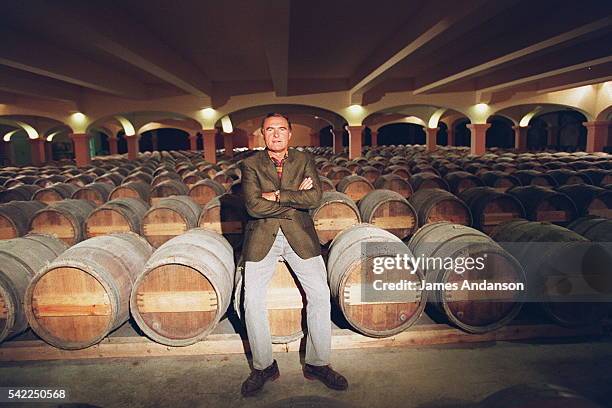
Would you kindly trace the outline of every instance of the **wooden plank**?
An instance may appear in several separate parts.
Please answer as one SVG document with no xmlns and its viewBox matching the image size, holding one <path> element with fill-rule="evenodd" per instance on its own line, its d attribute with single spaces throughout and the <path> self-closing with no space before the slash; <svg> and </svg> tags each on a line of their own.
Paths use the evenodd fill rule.
<svg viewBox="0 0 612 408">
<path fill-rule="evenodd" d="M 248 340 L 242 340 L 238 334 L 212 334 L 203 341 L 184 347 L 175 347 L 158 344 L 145 337 L 113 337 L 107 338 L 97 345 L 80 350 L 63 350 L 55 348 L 39 340 L 27 341 L 9 341 L 0 345 L 0 361 L 28 361 L 127 358 L 189 356 L 227 354 L 245 354 L 248 350 Z M 470 334 L 444 324 L 428 324 L 415 327 L 388 338 L 370 338 L 349 330 L 337 329 L 332 332 L 332 349 L 351 349 L 395 347 L 418 347 L 445 344 L 458 344 L 543 338 L 558 338 L 599 335 L 604 333 L 603 327 L 565 328 L 551 324 L 535 325 L 509 325 L 489 333 L 479 334 Z M 300 340 L 285 344 L 273 344 L 273 352 L 294 352 L 300 350 Z"/>
<path fill-rule="evenodd" d="M 71 225 L 40 225 L 40 223 L 36 223 L 38 224 L 32 228 L 32 232 L 42 233 L 54 235 L 59 238 L 74 238 L 74 231 Z"/>
<path fill-rule="evenodd" d="M 599 208 L 601 209 L 589 209 L 587 214 L 597 216 L 609 219 L 612 219 L 612 209 L 606 208 L 607 209 L 603 209 Z"/>
<path fill-rule="evenodd" d="M 145 224 L 143 228 L 144 230 L 144 234 L 148 236 L 158 236 L 177 235 L 181 234 L 187 230 L 187 226 L 183 223 L 155 223 Z"/>
<path fill-rule="evenodd" d="M 200 227 L 211 230 L 221 233 L 226 234 L 243 234 L 243 225 L 241 221 L 224 221 L 220 222 L 216 221 L 214 222 L 204 222 L 200 224 Z"/>
<path fill-rule="evenodd" d="M 558 222 L 567 221 L 568 217 L 566 211 L 557 210 L 559 211 L 549 210 L 551 211 L 537 211 L 537 220 L 539 221 Z"/>
<path fill-rule="evenodd" d="M 353 219 L 337 218 L 333 219 L 327 218 L 318 218 L 314 220 L 314 225 L 316 229 L 327 230 L 342 230 L 357 224 L 357 220 Z"/>
<path fill-rule="evenodd" d="M 87 225 L 87 231 L 90 235 L 94 234 L 98 234 L 102 235 L 111 233 L 116 232 L 127 232 L 131 231 L 129 224 L 127 222 L 123 225 Z"/>
<path fill-rule="evenodd" d="M 217 294 L 213 291 L 198 291 L 154 292 L 149 291 L 145 292 L 138 292 L 136 295 L 138 309 L 140 313 L 188 312 L 213 311 L 217 309 Z"/>
<path fill-rule="evenodd" d="M 483 219 L 484 225 L 495 225 L 505 221 L 520 218 L 518 214 L 514 213 L 485 213 Z"/>
<path fill-rule="evenodd" d="M 72 295 L 58 295 L 52 296 L 46 295 L 42 297 L 33 297 L 32 302 L 32 309 L 34 314 L 37 318 L 46 317 L 86 316 L 107 316 L 111 314 L 110 300 L 106 294 L 99 295 L 90 293 L 83 293 Z"/>
<path fill-rule="evenodd" d="M 355 305 L 384 305 L 397 304 L 414 303 L 419 301 L 421 297 L 421 292 L 415 290 L 413 291 L 404 290 L 405 300 L 401 302 L 387 301 L 366 301 L 362 299 L 362 286 L 358 283 L 351 283 L 344 286 L 344 301 L 346 305 L 354 306 Z"/>
<path fill-rule="evenodd" d="M 399 216 L 391 217 L 376 217 L 372 220 L 372 224 L 380 228 L 384 229 L 413 228 L 415 223 L 414 217 L 403 216 Z"/>
</svg>

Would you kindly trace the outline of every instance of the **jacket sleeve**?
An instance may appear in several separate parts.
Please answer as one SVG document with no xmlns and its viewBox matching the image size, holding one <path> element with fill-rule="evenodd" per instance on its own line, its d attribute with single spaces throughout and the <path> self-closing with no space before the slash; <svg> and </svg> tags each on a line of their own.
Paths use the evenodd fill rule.
<svg viewBox="0 0 612 408">
<path fill-rule="evenodd" d="M 262 198 L 262 193 L 259 181 L 255 170 L 243 161 L 240 166 L 241 170 L 241 181 L 245 204 L 248 214 L 255 218 L 272 218 L 280 216 L 292 210 L 290 207 L 281 206 L 279 203 Z"/>
<path fill-rule="evenodd" d="M 322 188 L 320 179 L 315 167 L 314 159 L 309 154 L 304 173 L 304 178 L 310 177 L 313 182 L 313 187 L 308 190 L 291 190 L 285 189 L 280 190 L 279 202 L 281 206 L 307 210 L 317 208 L 320 204 L 322 193 Z"/>
</svg>

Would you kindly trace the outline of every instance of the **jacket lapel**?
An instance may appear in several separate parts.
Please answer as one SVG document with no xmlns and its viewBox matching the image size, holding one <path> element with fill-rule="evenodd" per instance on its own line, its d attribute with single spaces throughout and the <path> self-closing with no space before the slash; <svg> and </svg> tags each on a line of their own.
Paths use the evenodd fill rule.
<svg viewBox="0 0 612 408">
<path fill-rule="evenodd" d="M 290 186 L 295 176 L 296 163 L 295 162 L 295 157 L 293 149 L 289 149 L 287 158 L 283 166 L 283 172 L 281 180 L 281 188 L 286 189 Z"/>
<path fill-rule="evenodd" d="M 277 173 L 276 174 L 276 169 L 273 163 L 268 154 L 267 150 L 264 149 L 261 154 L 261 167 L 264 173 L 273 183 L 277 189 L 280 189 L 280 184 Z"/>
</svg>

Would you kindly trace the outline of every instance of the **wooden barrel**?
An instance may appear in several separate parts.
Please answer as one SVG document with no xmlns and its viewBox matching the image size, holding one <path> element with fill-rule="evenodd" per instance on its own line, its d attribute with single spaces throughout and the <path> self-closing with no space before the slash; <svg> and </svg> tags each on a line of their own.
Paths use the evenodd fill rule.
<svg viewBox="0 0 612 408">
<path fill-rule="evenodd" d="M 517 177 L 520 181 L 523 186 L 527 186 L 531 185 L 549 187 L 556 187 L 557 183 L 553 177 L 545 173 L 539 171 L 533 170 L 520 170 L 513 173 L 513 176 Z"/>
<path fill-rule="evenodd" d="M 413 188 L 415 192 L 419 190 L 430 189 L 435 189 L 450 190 L 447 182 L 439 176 L 430 172 L 423 172 L 421 173 L 413 174 L 410 178 L 410 183 Z"/>
<path fill-rule="evenodd" d="M 30 325 L 37 335 L 50 344 L 63 349 L 80 349 L 96 344 L 112 331 L 127 321 L 129 317 L 129 298 L 134 280 L 143 269 L 146 261 L 151 255 L 152 249 L 144 239 L 133 233 L 123 233 L 90 238 L 71 247 L 50 263 L 46 264 L 34 278 L 27 289 L 25 299 L 26 314 Z"/>
<path fill-rule="evenodd" d="M 381 176 L 374 182 L 374 187 L 377 189 L 385 189 L 394 191 L 398 193 L 403 197 L 408 198 L 412 195 L 413 191 L 412 187 L 408 181 L 404 178 L 398 175 L 393 173 L 389 173 Z"/>
<path fill-rule="evenodd" d="M 60 201 L 71 197 L 79 188 L 72 184 L 63 183 L 59 183 L 53 185 L 49 187 L 43 188 L 35 192 L 31 200 L 37 200 L 48 204 L 54 202 Z"/>
<path fill-rule="evenodd" d="M 94 202 L 98 206 L 99 206 L 106 202 L 109 198 L 114 186 L 110 184 L 106 183 L 92 183 L 80 188 L 73 193 L 71 198 L 75 199 L 79 199 L 88 200 Z"/>
<path fill-rule="evenodd" d="M 165 170 L 158 173 L 157 173 L 151 182 L 151 186 L 152 188 L 158 185 L 159 184 L 169 181 L 174 181 L 181 182 L 182 184 L 182 179 L 180 175 L 173 171 L 169 171 Z"/>
<path fill-rule="evenodd" d="M 222 236 L 212 231 L 196 228 L 168 241 L 154 252 L 135 280 L 130 300 L 130 308 L 135 321 L 147 336 L 159 343 L 174 346 L 185 346 L 204 339 L 215 327 L 227 310 L 233 291 L 235 266 L 232 247 Z"/>
<path fill-rule="evenodd" d="M 225 171 L 221 171 L 216 173 L 214 177 L 212 179 L 223 186 L 227 191 L 234 181 L 234 178 L 229 174 Z"/>
<path fill-rule="evenodd" d="M 280 259 L 276 265 L 274 275 L 269 283 L 266 298 L 268 318 L 272 343 L 282 344 L 291 342 L 304 337 L 306 296 L 297 278 L 284 260 Z M 240 317 L 244 316 L 244 289 L 243 280 L 244 266 L 241 260 L 236 277 L 234 303 L 234 308 Z"/>
<path fill-rule="evenodd" d="M 517 220 L 503 223 L 491 232 L 491 237 L 509 251 L 523 266 L 529 281 L 527 294 L 539 307 L 549 319 L 563 326 L 575 326 L 595 324 L 601 321 L 608 313 L 608 302 L 584 301 L 585 296 L 592 298 L 594 293 L 612 294 L 612 275 L 609 270 L 609 266 L 612 262 L 612 254 L 606 252 L 597 244 L 566 228 L 545 222 L 534 222 Z M 578 301 L 573 300 L 578 296 Z"/>
<path fill-rule="evenodd" d="M 410 170 L 406 166 L 400 165 L 391 165 L 386 168 L 386 172 L 390 174 L 394 174 L 399 176 L 405 179 L 409 179 L 411 175 Z"/>
<path fill-rule="evenodd" d="M 146 185 L 150 185 L 153 179 L 153 177 L 148 173 L 144 171 L 140 170 L 134 172 L 129 174 L 122 182 L 122 184 L 125 184 L 129 182 L 142 182 L 148 184 Z"/>
<path fill-rule="evenodd" d="M 408 244 L 411 252 L 432 260 L 426 267 L 426 282 L 445 286 L 432 288 L 427 295 L 431 313 L 444 315 L 452 324 L 470 333 L 482 333 L 494 330 L 510 322 L 519 313 L 525 292 L 526 279 L 522 268 L 518 261 L 498 244 L 485 234 L 467 226 L 443 222 L 425 225 L 415 233 Z M 455 261 L 464 260 L 470 258 L 474 261 L 472 268 L 458 262 L 455 267 L 445 265 L 450 260 Z M 496 283 L 517 285 L 517 291 L 507 291 L 494 288 Z M 470 284 L 484 284 L 483 288 L 478 287 L 474 289 L 464 288 L 466 282 Z M 435 263 L 436 259 L 444 262 Z M 490 288 L 487 284 L 494 284 Z"/>
<path fill-rule="evenodd" d="M 140 181 L 130 181 L 130 182 L 122 184 L 114 188 L 109 196 L 109 200 L 112 200 L 120 198 L 137 198 L 142 200 L 148 203 L 150 202 L 150 193 L 151 189 L 150 185 L 144 182 Z"/>
<path fill-rule="evenodd" d="M 191 171 L 185 172 L 182 176 L 182 181 L 190 188 L 198 182 L 208 178 L 202 173 L 201 173 L 197 170 L 193 170 Z"/>
<path fill-rule="evenodd" d="M 25 235 L 29 230 L 31 220 L 35 213 L 46 206 L 46 204 L 39 201 L 11 201 L 11 202 L 0 205 L 0 240 L 15 238 Z"/>
<path fill-rule="evenodd" d="M 585 174 L 570 170 L 565 168 L 563 169 L 558 169 L 547 171 L 546 174 L 552 177 L 555 181 L 558 186 L 580 184 L 592 184 L 591 179 Z"/>
<path fill-rule="evenodd" d="M 361 222 L 361 218 L 359 210 L 354 201 L 346 194 L 335 191 L 330 191 L 322 193 L 322 198 L 318 207 L 310 211 L 320 244 L 324 245 L 332 241 L 336 235 L 346 228 Z"/>
<path fill-rule="evenodd" d="M 412 234 L 418 228 L 416 212 L 406 199 L 396 192 L 390 190 L 378 189 L 369 193 L 360 201 L 359 206 L 362 221 L 383 229 L 402 239 Z"/>
<path fill-rule="evenodd" d="M 149 208 L 148 204 L 137 198 L 120 198 L 109 201 L 92 211 L 87 218 L 85 224 L 86 234 L 87 238 L 114 233 L 125 232 L 129 232 L 140 233 L 142 225 L 143 218 Z"/>
<path fill-rule="evenodd" d="M 360 333 L 373 337 L 387 337 L 403 331 L 415 323 L 422 313 L 427 299 L 422 289 L 402 290 L 399 298 L 378 299 L 372 300 L 361 296 L 382 277 L 385 282 L 400 282 L 405 281 L 417 284 L 424 278 L 422 271 L 418 269 L 413 274 L 406 270 L 394 269 L 387 269 L 383 275 L 374 274 L 373 261 L 379 257 L 394 256 L 398 252 L 393 249 L 401 248 L 410 256 L 408 249 L 395 235 L 369 224 L 359 224 L 346 229 L 336 236 L 330 247 L 327 266 L 331 295 L 335 299 L 348 323 Z M 385 245 L 379 245 L 371 249 L 366 258 L 362 253 L 363 242 L 389 244 L 395 246 L 389 251 Z"/>
<path fill-rule="evenodd" d="M 468 206 L 461 200 L 446 190 L 428 188 L 417 191 L 410 197 L 409 202 L 417 212 L 418 220 L 418 225 L 424 225 L 430 223 L 441 221 L 448 221 L 452 223 L 466 225 L 472 225 L 472 217 Z"/>
<path fill-rule="evenodd" d="M 612 220 L 603 218 L 588 216 L 590 217 L 585 217 L 579 218 L 568 225 L 568 228 L 590 240 L 596 242 L 603 242 L 607 243 L 612 242 Z"/>
<path fill-rule="evenodd" d="M 602 406 L 578 394 L 572 390 L 557 385 L 547 384 L 518 384 L 498 391 L 487 397 L 476 406 L 476 408 L 603 408 Z"/>
<path fill-rule="evenodd" d="M 232 194 L 225 194 L 215 197 L 211 200 L 203 207 L 199 217 L 198 223 L 198 227 L 210 230 L 223 235 L 234 248 L 240 247 L 242 243 L 244 227 L 248 219 L 248 215 L 242 198 Z"/>
<path fill-rule="evenodd" d="M 0 192 L 0 203 L 7 203 L 13 201 L 31 201 L 35 192 L 41 189 L 41 186 L 24 184 L 8 188 L 5 190 Z"/>
<path fill-rule="evenodd" d="M 201 210 L 201 207 L 188 196 L 173 196 L 171 197 L 163 198 L 150 208 L 144 216 L 141 225 L 141 234 L 155 249 L 170 239 L 183 233 L 188 230 L 196 227 Z"/>
<path fill-rule="evenodd" d="M 455 171 L 447 174 L 444 178 L 447 183 L 449 187 L 450 192 L 457 195 L 464 191 L 473 187 L 477 187 L 485 185 L 480 178 L 468 172 L 462 171 Z"/>
<path fill-rule="evenodd" d="M 71 177 L 66 180 L 66 183 L 74 185 L 78 187 L 83 187 L 86 185 L 93 183 L 96 178 L 94 176 L 86 174 L 79 174 L 81 175 L 76 175 Z"/>
<path fill-rule="evenodd" d="M 69 247 L 66 244 L 53 237 L 39 234 L 30 234 L 23 237 L 0 242 L 0 343 L 5 340 L 24 331 L 28 325 L 23 302 L 26 289 L 32 278 L 45 264 L 50 262 Z"/>
<path fill-rule="evenodd" d="M 379 169 L 371 165 L 367 166 L 364 166 L 357 169 L 356 174 L 357 174 L 365 178 L 373 184 L 381 175 L 383 173 Z"/>
<path fill-rule="evenodd" d="M 606 218 L 612 218 L 612 191 L 596 186 L 585 184 L 572 184 L 559 187 L 556 190 L 569 196 L 577 207 L 579 216 L 591 215 Z"/>
<path fill-rule="evenodd" d="M 586 169 L 578 170 L 578 174 L 583 174 L 590 178 L 593 185 L 602 186 L 612 183 L 612 172 L 603 169 L 593 168 L 588 168 Z"/>
<path fill-rule="evenodd" d="M 509 189 L 516 186 L 521 186 L 520 180 L 516 177 L 512 175 L 505 172 L 497 171 L 486 171 L 488 172 L 481 173 L 480 177 L 484 184 L 493 188 L 499 192 L 505 192 Z"/>
<path fill-rule="evenodd" d="M 181 181 L 173 180 L 168 180 L 151 187 L 150 196 L 150 204 L 154 205 L 162 199 L 166 197 L 175 196 L 186 196 L 189 194 L 189 190 L 187 186 Z"/>
<path fill-rule="evenodd" d="M 502 192 L 497 191 L 491 187 L 476 187 L 463 191 L 458 197 L 464 201 L 469 208 L 472 215 L 473 223 L 473 227 L 482 231 L 488 233 L 498 225 L 503 222 L 519 218 L 525 218 L 525 209 L 519 200 L 513 196 Z"/>
<path fill-rule="evenodd" d="M 30 231 L 33 232 L 53 235 L 60 239 L 69 245 L 73 245 L 85 239 L 85 222 L 90 213 L 95 209 L 95 205 L 91 201 L 81 200 L 67 199 L 62 201 L 52 203 L 48 206 L 38 211 L 32 218 L 30 225 Z"/>
<path fill-rule="evenodd" d="M 124 179 L 125 178 L 122 174 L 114 172 L 110 172 L 102 175 L 94 179 L 94 182 L 99 182 L 112 184 L 116 186 L 120 185 Z"/>
<path fill-rule="evenodd" d="M 375 189 L 374 188 L 370 181 L 369 181 L 363 177 L 356 175 L 352 175 L 344 178 L 337 183 L 336 190 L 347 195 L 354 201 L 357 202 L 360 200 L 371 191 Z"/>
<path fill-rule="evenodd" d="M 339 166 L 333 166 L 327 173 L 326 177 L 335 185 L 337 185 L 339 181 L 346 177 L 350 176 L 352 175 L 352 171 L 345 167 Z"/>
<path fill-rule="evenodd" d="M 569 196 L 563 193 L 557 192 L 549 188 L 535 185 L 528 185 L 530 186 L 515 187 L 507 191 L 510 194 L 517 198 L 524 205 L 526 218 L 531 221 L 542 221 L 551 222 L 560 225 L 567 225 L 573 220 L 578 217 L 578 212 L 576 206 Z"/>
<path fill-rule="evenodd" d="M 28 185 L 36 185 L 36 183 L 40 178 L 39 176 L 35 175 L 22 175 L 24 174 L 16 176 L 11 180 L 7 181 L 4 186 L 8 188 L 9 188 L 23 184 Z"/>
<path fill-rule="evenodd" d="M 226 189 L 223 185 L 216 181 L 209 179 L 204 179 L 194 184 L 190 189 L 188 194 L 195 202 L 201 206 L 205 206 L 209 202 L 215 197 L 219 196 L 225 193 Z"/>
<path fill-rule="evenodd" d="M 322 176 L 319 176 L 320 182 L 321 182 L 322 190 L 323 192 L 330 191 L 336 191 L 335 188 L 335 186 L 333 182 L 327 178 Z"/>
</svg>

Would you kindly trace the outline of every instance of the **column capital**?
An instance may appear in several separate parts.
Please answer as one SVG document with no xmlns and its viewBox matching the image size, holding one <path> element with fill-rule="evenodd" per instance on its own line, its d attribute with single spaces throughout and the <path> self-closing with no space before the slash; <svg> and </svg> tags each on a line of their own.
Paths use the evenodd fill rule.
<svg viewBox="0 0 612 408">
<path fill-rule="evenodd" d="M 522 126 L 518 125 L 516 126 L 512 126 L 512 129 L 516 131 L 525 130 L 527 130 L 531 128 L 531 126 Z"/>
<path fill-rule="evenodd" d="M 482 124 L 468 124 L 465 126 L 472 130 L 485 130 L 490 128 L 492 124 L 486 123 Z"/>
<path fill-rule="evenodd" d="M 592 121 L 588 122 L 583 122 L 582 125 L 584 125 L 586 127 L 602 127 L 602 128 L 611 126 L 612 125 L 612 121 Z"/>
<path fill-rule="evenodd" d="M 73 134 L 69 134 L 69 138 L 74 140 L 75 139 L 88 139 L 92 137 L 87 133 L 71 133 Z"/>
</svg>

